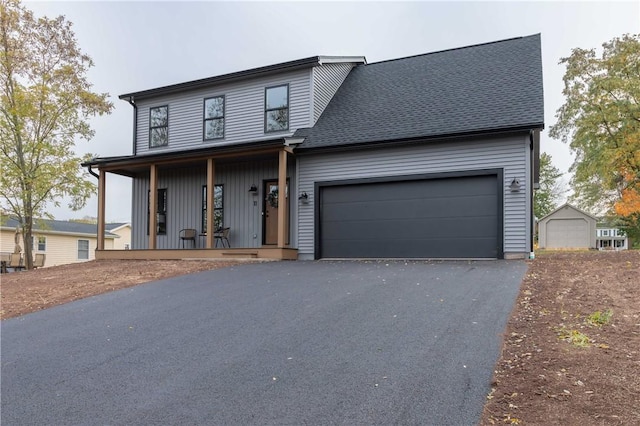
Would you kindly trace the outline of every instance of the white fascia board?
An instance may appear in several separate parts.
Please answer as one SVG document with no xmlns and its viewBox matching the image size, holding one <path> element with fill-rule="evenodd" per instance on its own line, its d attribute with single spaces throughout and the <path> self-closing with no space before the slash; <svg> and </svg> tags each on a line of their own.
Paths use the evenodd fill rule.
<svg viewBox="0 0 640 426">
<path fill-rule="evenodd" d="M 320 65 L 334 63 L 352 63 L 367 64 L 365 56 L 318 56 L 319 61 L 318 61 Z"/>
<path fill-rule="evenodd" d="M 288 137 L 284 138 L 284 145 L 287 146 L 295 146 L 301 144 L 306 139 L 303 137 Z"/>
</svg>

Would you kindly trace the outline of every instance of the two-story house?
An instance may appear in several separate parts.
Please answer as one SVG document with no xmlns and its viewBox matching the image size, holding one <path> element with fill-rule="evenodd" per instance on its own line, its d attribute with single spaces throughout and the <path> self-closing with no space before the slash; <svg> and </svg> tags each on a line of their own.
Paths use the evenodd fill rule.
<svg viewBox="0 0 640 426">
<path fill-rule="evenodd" d="M 532 195 L 537 182 L 539 134 L 544 125 L 540 35 L 534 35 L 369 64 L 361 57 L 313 57 L 119 96 L 132 105 L 134 125 L 133 155 L 95 159 L 85 164 L 99 180 L 98 221 L 104 222 L 106 175 L 112 173 L 131 177 L 133 189 L 131 251 L 104 251 L 99 238 L 97 258 L 167 258 L 244 256 L 289 259 L 344 258 L 495 258 L 527 256 L 533 249 Z M 225 247 L 217 243 L 221 228 L 227 228 Z M 185 245 L 181 229 L 195 230 Z"/>
<path fill-rule="evenodd" d="M 606 223 L 598 223 L 596 231 L 596 247 L 600 250 L 613 250 L 617 251 L 629 249 L 629 238 L 617 228 Z"/>
</svg>

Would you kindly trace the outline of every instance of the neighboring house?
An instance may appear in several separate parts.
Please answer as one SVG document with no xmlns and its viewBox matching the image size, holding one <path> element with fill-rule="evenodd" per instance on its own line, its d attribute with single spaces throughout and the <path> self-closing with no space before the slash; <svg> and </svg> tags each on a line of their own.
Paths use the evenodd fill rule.
<svg viewBox="0 0 640 426">
<path fill-rule="evenodd" d="M 600 250 L 616 250 L 616 251 L 629 249 L 629 238 L 625 235 L 617 228 L 605 223 L 598 223 L 596 233 L 596 247 Z"/>
<path fill-rule="evenodd" d="M 544 249 L 570 248 L 583 249 L 589 249 L 596 248 L 596 227 L 597 221 L 595 217 L 569 204 L 564 204 L 539 220 L 538 227 L 538 232 L 539 248 Z"/>
<path fill-rule="evenodd" d="M 32 241 L 33 254 L 42 253 L 46 255 L 45 267 L 86 261 L 95 259 L 95 252 L 97 245 L 97 229 L 96 224 L 92 224 L 64 221 L 39 219 L 34 222 Z M 5 218 L 0 226 L 0 252 L 7 253 L 14 253 L 16 228 L 20 225 L 15 219 Z M 107 232 L 105 236 L 105 249 L 113 249 L 115 240 L 119 239 L 118 235 Z M 25 243 L 19 235 L 19 243 L 24 253 Z"/>
<path fill-rule="evenodd" d="M 110 233 L 118 236 L 119 238 L 114 239 L 113 250 L 129 250 L 131 247 L 131 223 L 110 223 L 105 225 L 105 230 Z"/>
<path fill-rule="evenodd" d="M 132 156 L 96 158 L 84 164 L 98 179 L 98 223 L 104 223 L 107 173 L 131 177 L 133 189 L 131 251 L 104 251 L 102 234 L 98 241 L 98 255 L 105 258 L 170 258 L 244 256 L 294 259 L 343 258 L 495 258 L 526 257 L 533 249 L 533 190 L 538 184 L 539 133 L 544 127 L 540 34 L 369 64 L 361 57 L 313 57 L 119 96 L 133 106 L 134 131 Z M 181 251 L 180 229 L 196 229 L 195 250 Z M 216 248 L 215 230 L 228 227 L 231 248 Z"/>
</svg>

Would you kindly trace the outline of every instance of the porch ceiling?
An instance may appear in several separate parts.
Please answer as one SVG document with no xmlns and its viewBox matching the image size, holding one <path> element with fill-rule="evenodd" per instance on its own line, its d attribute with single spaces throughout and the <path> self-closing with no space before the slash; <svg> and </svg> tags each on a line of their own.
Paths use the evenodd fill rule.
<svg viewBox="0 0 640 426">
<path fill-rule="evenodd" d="M 151 165 L 155 165 L 163 169 L 182 167 L 206 167 L 207 159 L 212 158 L 218 162 L 228 162 L 243 159 L 255 159 L 268 158 L 277 153 L 284 147 L 283 139 L 279 139 L 259 142 L 261 143 L 208 148 L 194 150 L 165 152 L 147 155 L 95 158 L 81 165 L 85 167 L 96 167 L 107 172 L 129 177 L 133 177 L 148 172 Z"/>
</svg>

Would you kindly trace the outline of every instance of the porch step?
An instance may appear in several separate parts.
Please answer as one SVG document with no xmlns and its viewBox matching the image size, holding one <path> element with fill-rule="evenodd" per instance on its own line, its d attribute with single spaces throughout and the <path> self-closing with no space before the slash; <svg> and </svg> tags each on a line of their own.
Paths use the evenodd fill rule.
<svg viewBox="0 0 640 426">
<path fill-rule="evenodd" d="M 224 252 L 221 254 L 225 257 L 246 258 L 257 258 L 258 256 L 258 252 L 256 251 L 248 251 L 244 252 L 234 251 L 232 252 Z"/>
</svg>

